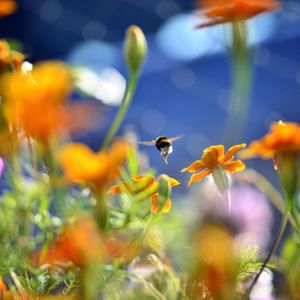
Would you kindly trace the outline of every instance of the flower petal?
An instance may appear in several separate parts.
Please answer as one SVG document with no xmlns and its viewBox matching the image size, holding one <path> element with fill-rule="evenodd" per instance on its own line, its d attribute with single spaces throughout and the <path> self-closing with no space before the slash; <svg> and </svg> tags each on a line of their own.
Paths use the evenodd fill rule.
<svg viewBox="0 0 300 300">
<path fill-rule="evenodd" d="M 177 180 L 171 177 L 169 177 L 168 180 L 170 184 L 172 187 L 175 186 L 182 184 Z"/>
<path fill-rule="evenodd" d="M 224 166 L 223 164 L 223 167 L 226 172 L 236 172 L 241 171 L 245 169 L 245 164 L 240 160 L 238 160 L 236 161 L 227 162 Z"/>
<path fill-rule="evenodd" d="M 225 155 L 223 159 L 223 163 L 227 163 L 225 162 L 232 160 L 233 157 L 237 151 L 246 147 L 246 144 L 244 143 L 242 144 L 235 145 L 229 148 Z"/>
<path fill-rule="evenodd" d="M 111 186 L 108 191 L 107 194 L 111 195 L 120 194 L 121 194 L 121 190 L 119 185 L 113 185 L 115 186 Z"/>
<path fill-rule="evenodd" d="M 195 174 L 192 175 L 188 184 L 188 186 L 189 186 L 194 183 L 200 181 L 211 173 L 211 170 L 207 169 L 199 173 Z"/>
<path fill-rule="evenodd" d="M 160 208 L 159 203 L 159 197 L 160 197 L 158 193 L 155 194 L 150 197 L 151 209 L 151 211 L 155 214 L 159 212 Z M 167 213 L 171 210 L 172 204 L 171 200 L 169 197 L 165 202 L 165 203 L 162 209 L 161 210 L 162 213 Z"/>
<path fill-rule="evenodd" d="M 202 157 L 201 160 L 204 165 L 210 169 L 212 169 L 223 159 L 224 153 L 224 146 L 222 145 L 218 145 L 214 146 L 211 146 L 205 149 Z"/>
<path fill-rule="evenodd" d="M 181 172 L 195 172 L 206 167 L 201 160 L 196 160 L 196 161 L 191 164 L 191 165 L 186 168 L 182 169 Z"/>
</svg>

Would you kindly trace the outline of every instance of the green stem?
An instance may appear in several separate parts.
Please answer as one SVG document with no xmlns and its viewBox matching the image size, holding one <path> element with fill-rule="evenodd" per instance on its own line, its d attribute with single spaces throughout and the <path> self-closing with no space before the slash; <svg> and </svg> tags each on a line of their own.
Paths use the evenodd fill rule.
<svg viewBox="0 0 300 300">
<path fill-rule="evenodd" d="M 104 196 L 102 190 L 101 192 L 97 191 L 94 191 L 94 195 L 96 199 L 95 214 L 95 218 L 98 225 L 102 230 L 106 230 L 108 226 L 108 212 L 107 207 L 106 200 Z"/>
<path fill-rule="evenodd" d="M 243 298 L 244 299 L 248 299 L 251 292 L 253 288 L 257 282 L 259 278 L 275 251 L 280 242 L 282 237 L 288 220 L 289 214 L 290 209 L 286 209 L 284 214 L 282 218 L 280 227 L 276 237 L 270 250 L 264 262 L 259 271 L 254 278 L 254 279 Z"/>
<path fill-rule="evenodd" d="M 139 75 L 138 71 L 137 73 L 132 71 L 129 75 L 129 80 L 121 105 L 112 125 L 109 130 L 106 136 L 102 145 L 101 149 L 107 148 L 111 142 L 113 138 L 119 129 L 123 121 L 133 97 L 136 87 Z"/>
<path fill-rule="evenodd" d="M 245 119 L 247 115 L 249 100 L 249 95 L 251 83 L 251 71 L 246 42 L 246 28 L 244 22 L 232 22 L 232 31 L 233 45 L 232 50 L 233 80 L 233 88 L 230 106 L 230 110 L 225 133 L 225 144 L 231 145 L 237 143 L 240 139 L 243 130 Z"/>
</svg>

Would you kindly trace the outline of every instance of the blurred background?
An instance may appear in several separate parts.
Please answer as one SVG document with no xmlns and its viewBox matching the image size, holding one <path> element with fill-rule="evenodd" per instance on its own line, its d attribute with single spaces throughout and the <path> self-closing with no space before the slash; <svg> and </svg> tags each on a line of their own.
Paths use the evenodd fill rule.
<svg viewBox="0 0 300 300">
<path fill-rule="evenodd" d="M 88 92 L 101 103 L 105 112 L 100 128 L 74 138 L 97 148 L 101 144 L 104 134 L 117 110 L 124 90 L 127 71 L 122 54 L 122 45 L 126 28 L 133 23 L 140 26 L 146 35 L 149 45 L 149 53 L 134 100 L 122 128 L 122 132 L 129 128 L 137 132 L 139 140 L 146 141 L 161 135 L 170 137 L 184 134 L 185 138 L 175 143 L 173 152 L 169 158 L 169 165 L 165 164 L 155 147 L 141 147 L 149 157 L 149 164 L 160 172 L 166 173 L 184 182 L 188 180 L 188 176 L 181 175 L 180 170 L 199 157 L 205 146 L 222 143 L 228 110 L 231 86 L 231 67 L 226 42 L 228 34 L 228 25 L 221 25 L 195 31 L 195 26 L 201 22 L 200 12 L 195 10 L 194 1 L 180 0 L 112 0 L 108 1 L 20 0 L 17 13 L 1 19 L 1 37 L 17 40 L 31 62 L 56 58 L 61 59 L 75 66 L 80 66 L 82 77 L 79 83 L 84 91 Z M 273 13 L 263 14 L 249 21 L 249 33 L 248 40 L 253 71 L 253 85 L 251 93 L 251 105 L 242 142 L 248 142 L 265 134 L 271 122 L 277 120 L 300 121 L 300 1 L 283 1 L 281 9 Z M 261 162 L 255 165 L 265 175 L 276 177 L 271 161 Z M 247 166 L 254 166 L 256 161 L 248 161 Z"/>
</svg>

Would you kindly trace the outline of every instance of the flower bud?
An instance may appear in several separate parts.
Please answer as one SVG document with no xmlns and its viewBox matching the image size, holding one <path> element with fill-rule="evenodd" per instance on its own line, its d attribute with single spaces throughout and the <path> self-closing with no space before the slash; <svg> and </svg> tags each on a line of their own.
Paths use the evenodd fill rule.
<svg viewBox="0 0 300 300">
<path fill-rule="evenodd" d="M 129 68 L 132 72 L 138 72 L 142 65 L 147 54 L 147 42 L 144 35 L 142 31 L 138 26 L 132 25 L 127 29 L 125 42 L 124 47 L 124 51 L 125 59 Z"/>
<path fill-rule="evenodd" d="M 171 190 L 171 186 L 170 181 L 168 176 L 164 174 L 163 174 L 159 176 L 158 181 L 158 191 L 159 195 L 166 199 L 170 197 Z"/>
</svg>

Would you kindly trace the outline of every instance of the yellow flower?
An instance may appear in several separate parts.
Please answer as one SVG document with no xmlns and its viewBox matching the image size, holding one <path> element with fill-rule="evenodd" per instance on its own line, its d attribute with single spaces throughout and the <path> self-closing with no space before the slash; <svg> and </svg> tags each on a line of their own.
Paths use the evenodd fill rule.
<svg viewBox="0 0 300 300">
<path fill-rule="evenodd" d="M 275 0 L 212 0 L 198 0 L 195 5 L 204 9 L 204 15 L 210 20 L 202 24 L 198 27 L 206 27 L 218 24 L 229 22 L 235 22 L 245 20 L 255 16 L 261 13 L 274 10 L 279 7 L 279 2 Z"/>
<path fill-rule="evenodd" d="M 2 279 L 1 275 L 0 277 L 0 292 L 5 291 L 7 290 L 7 286 L 6 285 Z"/>
<path fill-rule="evenodd" d="M 158 213 L 160 209 L 159 202 L 158 183 L 152 175 L 143 175 L 139 176 L 135 176 L 131 178 L 133 180 L 130 182 L 123 182 L 118 185 L 114 185 L 108 190 L 108 194 L 112 195 L 119 194 L 124 194 L 131 195 L 140 196 L 144 198 L 150 197 L 151 211 L 154 213 Z M 172 206 L 171 199 L 167 198 L 164 205 L 161 210 L 162 213 L 166 213 L 170 211 Z M 169 182 L 172 187 L 180 184 L 181 183 L 173 178 L 168 177 Z"/>
<path fill-rule="evenodd" d="M 201 159 L 196 161 L 186 168 L 185 168 L 180 172 L 189 172 L 193 173 L 202 170 L 201 172 L 192 175 L 188 184 L 189 186 L 194 183 L 200 181 L 207 176 L 211 174 L 215 177 L 214 175 L 218 175 L 213 171 L 223 171 L 231 173 L 243 170 L 245 166 L 241 160 L 233 160 L 235 153 L 241 149 L 246 147 L 246 144 L 233 145 L 224 155 L 224 146 L 222 145 L 211 146 L 205 149 L 201 158 Z M 217 182 L 216 183 L 219 189 Z"/>
<path fill-rule="evenodd" d="M 6 74 L 0 84 L 1 93 L 4 98 L 4 110 L 6 118 L 14 128 L 22 128 L 28 136 L 34 137 L 46 143 L 50 136 L 62 129 L 66 118 L 66 112 L 63 107 L 63 105 L 71 91 L 72 85 L 71 77 L 67 68 L 63 63 L 57 61 L 40 63 L 34 66 L 33 71 L 25 76 L 22 72 L 16 72 L 12 74 Z"/>
<path fill-rule="evenodd" d="M 120 169 L 122 165 L 125 161 L 129 150 L 129 146 L 126 142 L 119 140 L 114 143 L 109 149 L 98 152 L 92 151 L 89 147 L 84 144 L 76 143 L 67 144 L 60 150 L 59 159 L 63 169 L 65 177 L 68 181 L 79 184 L 86 184 L 100 190 L 106 185 L 113 182 L 118 178 Z"/>
<path fill-rule="evenodd" d="M 1 0 L 0 3 L 0 17 L 12 14 L 16 11 L 17 7 L 17 5 L 15 1 L 9 0 Z"/>
</svg>

